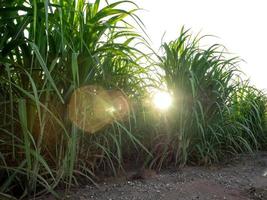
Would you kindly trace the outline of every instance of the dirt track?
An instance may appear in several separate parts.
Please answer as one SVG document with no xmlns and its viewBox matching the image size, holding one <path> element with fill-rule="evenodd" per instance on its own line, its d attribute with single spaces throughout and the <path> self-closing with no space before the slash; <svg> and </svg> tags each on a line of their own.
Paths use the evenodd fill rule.
<svg viewBox="0 0 267 200">
<path fill-rule="evenodd" d="M 177 170 L 167 170 L 160 173 L 152 175 L 144 179 L 127 181 L 121 178 L 111 179 L 107 180 L 99 185 L 100 189 L 87 185 L 73 190 L 70 194 L 66 196 L 66 199 L 77 200 L 154 200 L 226 200 L 246 200 L 250 199 L 257 200 L 267 200 L 267 175 L 263 176 L 267 171 L 267 152 L 261 152 L 253 155 L 241 155 L 231 159 L 219 166 L 205 167 L 187 167 Z M 54 199 L 50 197 L 46 199 Z"/>
</svg>

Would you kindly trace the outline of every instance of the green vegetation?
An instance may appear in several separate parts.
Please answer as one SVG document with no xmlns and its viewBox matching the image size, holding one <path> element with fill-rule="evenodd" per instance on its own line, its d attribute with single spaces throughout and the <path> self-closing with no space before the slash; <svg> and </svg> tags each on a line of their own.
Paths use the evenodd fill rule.
<svg viewBox="0 0 267 200">
<path fill-rule="evenodd" d="M 188 30 L 182 29 L 178 39 L 162 46 L 163 54 L 144 53 L 144 48 L 149 46 L 145 38 L 135 30 L 143 30 L 143 24 L 135 13 L 139 8 L 132 1 L 119 1 L 109 4 L 103 1 L 97 0 L 92 5 L 83 0 L 72 1 L 68 0 L 9 0 L 1 3 L 0 14 L 0 176 L 0 197 L 14 196 L 20 198 L 51 193 L 57 197 L 56 188 L 63 187 L 67 189 L 85 179 L 95 183 L 100 172 L 116 174 L 123 171 L 130 164 L 160 169 L 169 165 L 183 165 L 188 163 L 207 164 L 218 161 L 228 154 L 256 151 L 267 147 L 266 95 L 261 91 L 251 86 L 248 81 L 242 80 L 237 66 L 238 58 L 229 59 L 220 45 L 214 45 L 209 48 L 203 49 L 199 46 L 200 38 L 192 36 Z M 120 91 L 128 98 L 130 111 L 126 117 L 114 121 L 95 133 L 88 133 L 75 126 L 68 118 L 68 104 L 75 89 L 88 85 L 97 85 L 109 91 Z M 146 100 L 149 95 L 149 87 L 160 88 L 163 83 L 173 97 L 172 108 L 163 113 L 156 112 Z M 155 75 L 151 77 L 152 69 L 160 68 Z M 130 10 L 122 9 L 126 7 Z"/>
<path fill-rule="evenodd" d="M 164 55 L 159 58 L 159 65 L 164 72 L 163 80 L 167 85 L 168 90 L 173 93 L 174 99 L 174 107 L 167 117 L 170 127 L 170 135 L 172 143 L 169 149 L 172 149 L 175 163 L 185 163 L 189 160 L 207 164 L 220 159 L 226 152 L 233 153 L 257 150 L 267 139 L 263 129 L 266 103 L 266 98 L 263 93 L 243 82 L 239 78 L 239 74 L 237 66 L 238 62 L 237 58 L 228 59 L 226 54 L 220 45 L 214 45 L 206 49 L 199 48 L 199 38 L 194 38 L 186 31 L 182 30 L 178 39 L 169 43 L 163 45 L 164 51 Z"/>
</svg>

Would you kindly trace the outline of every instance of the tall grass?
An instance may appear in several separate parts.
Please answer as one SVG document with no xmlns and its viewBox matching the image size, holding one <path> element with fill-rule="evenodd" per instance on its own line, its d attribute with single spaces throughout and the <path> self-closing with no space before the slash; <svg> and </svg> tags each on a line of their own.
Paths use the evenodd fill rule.
<svg viewBox="0 0 267 200">
<path fill-rule="evenodd" d="M 239 78 L 238 59 L 227 59 L 219 44 L 206 49 L 199 48 L 199 38 L 195 38 L 183 28 L 178 39 L 163 45 L 163 55 L 156 55 L 158 59 L 154 61 L 145 53 L 140 50 L 139 45 L 148 46 L 145 38 L 136 32 L 136 28 L 143 29 L 143 24 L 135 13 L 139 9 L 132 1 L 119 1 L 112 3 L 97 0 L 93 3 L 83 0 L 38 0 L 26 1 L 12 0 L 1 3 L 0 14 L 0 156 L 0 197 L 14 196 L 20 199 L 50 193 L 59 198 L 55 191 L 57 187 L 69 188 L 85 179 L 95 183 L 98 175 L 103 172 L 107 175 L 122 173 L 129 164 L 158 168 L 171 164 L 182 165 L 191 162 L 205 164 L 220 160 L 225 153 L 250 152 L 267 146 L 266 95 Z M 90 134 L 80 129 L 68 119 L 68 104 L 75 89 L 88 85 L 96 85 L 108 91 L 120 91 L 128 100 L 130 111 L 122 120 L 115 120 L 94 134 Z M 166 84 L 167 88 L 174 98 L 174 103 L 168 113 L 157 113 L 151 108 L 151 104 L 144 101 L 148 97 L 147 87 L 159 87 L 157 80 L 148 72 L 152 65 L 160 69 L 165 73 L 159 75 L 161 83 Z M 127 5 L 129 10 L 122 9 Z"/>
<path fill-rule="evenodd" d="M 84 85 L 93 84 L 99 85 L 107 89 L 118 89 L 123 90 L 125 94 L 140 94 L 144 90 L 141 86 L 142 81 L 140 74 L 145 73 L 146 69 L 138 64 L 138 60 L 146 55 L 135 48 L 135 44 L 142 43 L 146 40 L 133 31 L 134 27 L 127 22 L 127 17 L 136 22 L 136 26 L 142 27 L 142 23 L 134 13 L 138 8 L 132 1 L 120 1 L 110 4 L 105 3 L 98 0 L 93 4 L 83 0 L 70 1 L 66 0 L 35 0 L 33 1 L 8 1 L 1 3 L 0 17 L 1 33 L 1 40 L 0 44 L 1 54 L 0 58 L 1 72 L 0 77 L 1 91 L 1 185 L 0 192 L 10 194 L 22 198 L 28 195 L 38 195 L 44 192 L 49 192 L 55 194 L 53 190 L 60 183 L 65 183 L 68 189 L 71 185 L 78 183 L 77 177 L 83 176 L 93 181 L 94 169 L 112 169 L 115 174 L 122 161 L 122 140 L 127 139 L 138 145 L 138 141 L 131 133 L 127 125 L 115 124 L 100 135 L 88 135 L 70 123 L 67 118 L 67 104 L 74 89 Z M 121 9 L 126 4 L 133 9 L 127 10 Z"/>
<path fill-rule="evenodd" d="M 157 142 L 153 151 L 157 155 L 152 164 L 160 167 L 170 161 L 180 165 L 186 164 L 188 161 L 198 163 L 208 164 L 221 159 L 225 153 L 250 152 L 257 150 L 266 142 L 266 133 L 263 128 L 266 120 L 266 97 L 264 93 L 252 87 L 245 81 L 240 81 L 241 77 L 241 73 L 238 67 L 239 62 L 238 58 L 229 58 L 229 55 L 222 46 L 216 44 L 204 49 L 200 47 L 201 40 L 206 38 L 195 37 L 183 28 L 178 39 L 162 45 L 163 55 L 159 55 L 157 64 L 163 72 L 160 75 L 162 82 L 166 83 L 167 89 L 173 96 L 174 100 L 173 108 L 165 115 L 168 127 L 164 129 L 165 133 L 161 137 L 165 138 L 159 153 L 159 146 Z"/>
</svg>

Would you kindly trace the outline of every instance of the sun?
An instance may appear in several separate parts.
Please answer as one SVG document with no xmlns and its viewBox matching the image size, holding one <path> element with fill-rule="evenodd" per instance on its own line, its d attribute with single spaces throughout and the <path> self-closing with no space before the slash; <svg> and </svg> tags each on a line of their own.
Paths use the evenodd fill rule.
<svg viewBox="0 0 267 200">
<path fill-rule="evenodd" d="M 156 108 L 160 110 L 166 110 L 171 106 L 172 102 L 172 97 L 170 93 L 163 91 L 158 91 L 154 93 L 153 98 L 153 103 Z"/>
</svg>

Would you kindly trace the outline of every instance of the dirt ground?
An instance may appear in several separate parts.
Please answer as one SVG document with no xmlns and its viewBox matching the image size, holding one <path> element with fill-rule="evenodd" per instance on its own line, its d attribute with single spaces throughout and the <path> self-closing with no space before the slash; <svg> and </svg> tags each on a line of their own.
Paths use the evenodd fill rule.
<svg viewBox="0 0 267 200">
<path fill-rule="evenodd" d="M 267 200 L 267 152 L 260 152 L 252 155 L 240 155 L 227 160 L 225 163 L 208 167 L 194 167 L 188 166 L 181 169 L 176 169 L 162 171 L 158 174 L 147 171 L 148 174 L 140 177 L 135 177 L 136 179 L 127 180 L 122 178 L 118 178 L 108 179 L 99 184 L 99 188 L 90 185 L 86 185 L 72 190 L 70 194 L 66 195 L 64 199 L 63 194 L 61 199 L 78 200 L 162 200 L 245 200 Z M 52 197 L 47 197 L 42 200 L 48 200 L 53 199 Z"/>
</svg>

